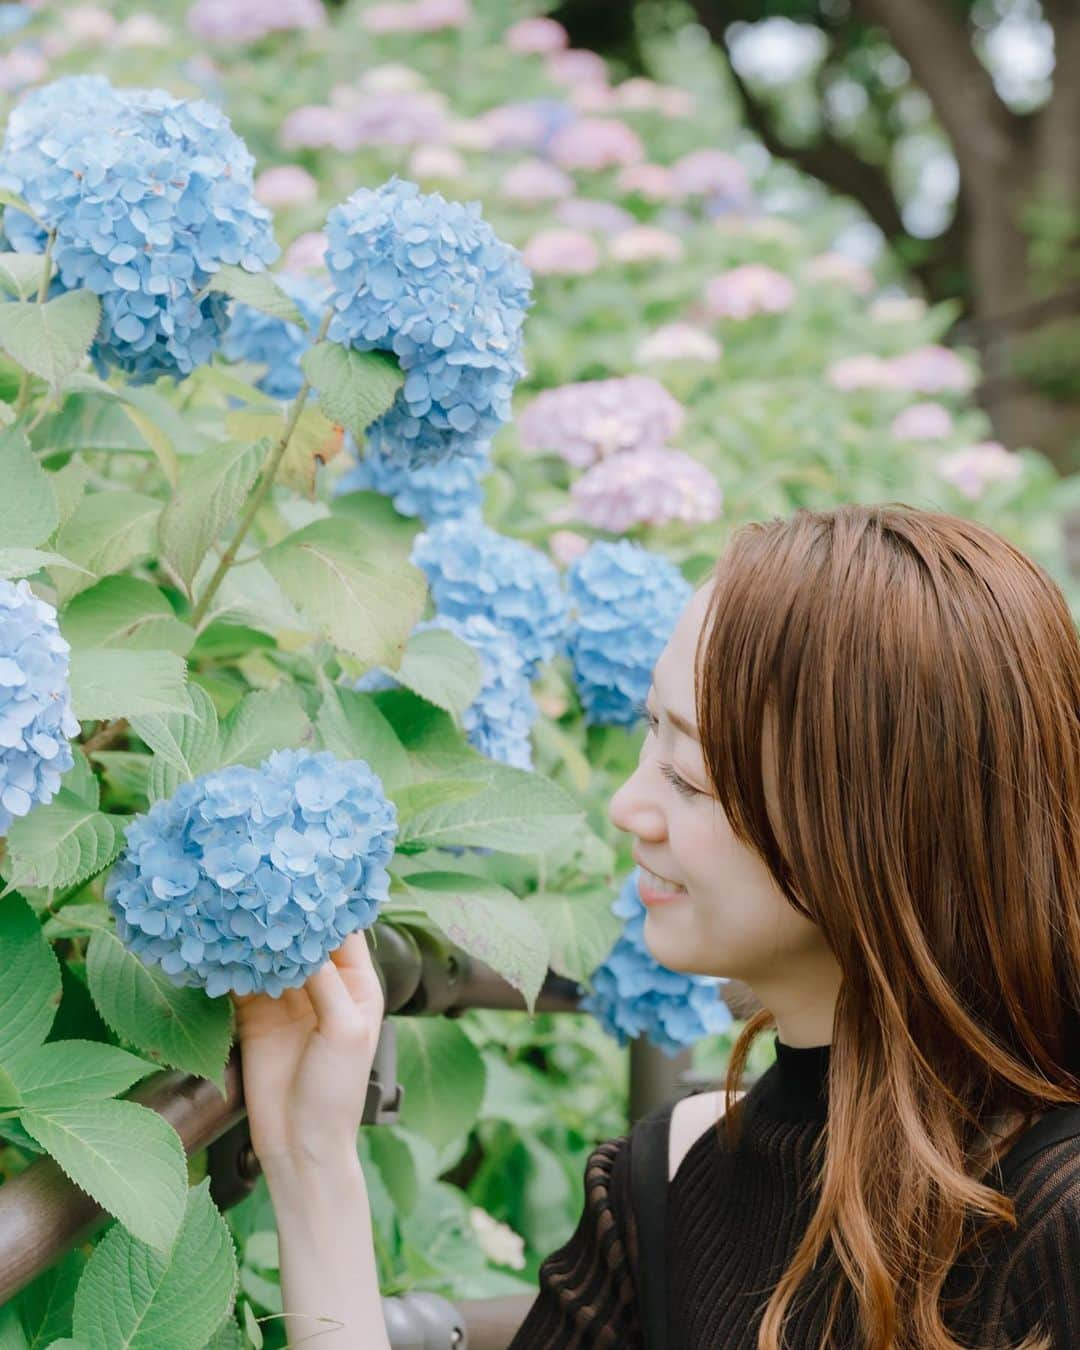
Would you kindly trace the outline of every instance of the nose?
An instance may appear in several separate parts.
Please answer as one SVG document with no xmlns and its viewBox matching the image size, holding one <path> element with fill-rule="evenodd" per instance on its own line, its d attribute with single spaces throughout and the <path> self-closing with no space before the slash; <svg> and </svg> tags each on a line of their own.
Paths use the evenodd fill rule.
<svg viewBox="0 0 1080 1350">
<path fill-rule="evenodd" d="M 652 842 L 662 841 L 666 834 L 666 823 L 662 813 L 648 789 L 647 774 L 643 772 L 643 766 L 639 765 L 631 775 L 613 795 L 608 806 L 608 816 L 615 828 Z"/>
</svg>

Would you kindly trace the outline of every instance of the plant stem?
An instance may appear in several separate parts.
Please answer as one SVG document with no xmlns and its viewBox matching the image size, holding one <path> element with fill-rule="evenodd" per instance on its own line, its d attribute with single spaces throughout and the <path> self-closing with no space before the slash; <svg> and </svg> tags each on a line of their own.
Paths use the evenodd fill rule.
<svg viewBox="0 0 1080 1350">
<path fill-rule="evenodd" d="M 203 594 L 193 610 L 190 621 L 197 631 L 213 597 L 235 559 L 236 554 L 258 511 L 268 494 L 304 408 L 311 388 L 310 381 L 305 377 L 292 405 L 282 434 L 272 449 L 259 481 L 252 493 L 233 537 L 225 551 Z M 333 312 L 327 310 L 314 343 L 320 342 L 325 338 Z"/>
<path fill-rule="evenodd" d="M 48 233 L 41 277 L 37 298 L 37 305 L 44 305 L 50 283 L 52 266 L 52 254 L 57 232 L 53 230 Z M 31 373 L 27 370 L 23 370 L 14 410 L 15 417 L 20 416 L 29 402 L 31 382 Z"/>
<path fill-rule="evenodd" d="M 128 722 L 124 717 L 104 723 L 86 741 L 79 743 L 83 753 L 88 755 L 96 750 L 102 749 L 119 739 L 128 728 Z"/>
</svg>

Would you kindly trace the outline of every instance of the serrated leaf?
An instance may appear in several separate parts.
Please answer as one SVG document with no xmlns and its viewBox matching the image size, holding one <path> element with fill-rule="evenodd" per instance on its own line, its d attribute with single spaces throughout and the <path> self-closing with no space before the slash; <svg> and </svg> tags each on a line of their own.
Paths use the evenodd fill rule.
<svg viewBox="0 0 1080 1350">
<path fill-rule="evenodd" d="M 361 440 L 367 427 L 389 409 L 405 378 L 396 358 L 390 353 L 374 351 L 362 352 L 323 340 L 303 355 L 301 365 L 306 377 L 318 392 L 322 409 L 331 420 L 342 425 Z"/>
<path fill-rule="evenodd" d="M 93 575 L 88 569 L 78 566 L 68 559 L 54 552 L 23 548 L 0 548 L 0 577 L 7 579 L 15 579 L 32 576 L 43 567 L 62 567 L 92 579 Z"/>
<path fill-rule="evenodd" d="M 390 792 L 412 781 L 412 773 L 407 755 L 391 724 L 381 712 L 372 696 L 336 684 L 327 689 L 316 722 L 322 746 L 343 759 L 359 758 L 365 760 L 379 777 L 386 791 Z"/>
<path fill-rule="evenodd" d="M 110 932 L 114 930 L 112 918 L 105 906 L 101 904 L 67 903 L 43 924 L 43 932 L 50 941 L 69 936 L 91 934 L 99 928 Z"/>
<path fill-rule="evenodd" d="M 44 254 L 5 252 L 0 254 L 0 287 L 20 300 L 35 299 L 39 289 L 44 267 Z"/>
<path fill-rule="evenodd" d="M 50 479 L 57 506 L 60 526 L 64 525 L 74 512 L 82 498 L 90 475 L 90 468 L 81 458 L 72 458 L 63 468 L 50 473 Z"/>
<path fill-rule="evenodd" d="M 104 577 L 74 597 L 59 615 L 61 633 L 73 647 L 115 647 L 130 650 L 167 650 L 184 657 L 195 642 L 195 630 L 177 618 L 165 595 L 149 581 L 123 575 Z"/>
<path fill-rule="evenodd" d="M 109 866 L 123 848 L 123 832 L 130 818 L 105 814 L 83 801 L 63 785 L 51 802 L 39 806 L 27 815 L 13 821 L 8 834 L 11 880 L 16 887 L 48 887 L 63 889 L 87 881 Z"/>
<path fill-rule="evenodd" d="M 93 577 L 123 571 L 133 563 L 154 553 L 157 547 L 157 521 L 161 511 L 161 502 L 154 498 L 125 490 L 97 492 L 83 498 L 56 536 L 55 546 L 62 558 L 78 565 L 81 575 L 74 576 L 65 565 L 54 570 L 60 604 L 66 604 L 71 596 L 91 583 Z"/>
<path fill-rule="evenodd" d="M 218 766 L 219 729 L 216 709 L 209 695 L 199 685 L 189 685 L 192 715 L 171 714 L 148 716 L 135 716 L 130 719 L 133 730 L 156 754 L 150 769 L 147 790 L 151 801 L 171 796 L 181 782 L 191 781 L 205 771 Z"/>
<path fill-rule="evenodd" d="M 62 776 L 61 787 L 76 797 L 86 805 L 95 808 L 100 805 L 100 785 L 86 756 L 80 746 L 71 744 L 73 760 L 72 767 Z"/>
<path fill-rule="evenodd" d="M 0 484 L 4 485 L 0 497 L 0 536 L 6 547 L 32 548 L 48 539 L 58 525 L 59 515 L 56 500 L 49 476 L 34 457 L 25 434 L 21 429 L 9 428 L 0 433 Z"/>
<path fill-rule="evenodd" d="M 216 270 L 204 289 L 208 292 L 216 291 L 225 293 L 241 303 L 307 331 L 308 325 L 295 304 L 282 288 L 276 277 L 270 272 L 249 272 L 238 266 L 224 265 Z"/>
<path fill-rule="evenodd" d="M 118 1047 L 83 1039 L 72 1039 L 49 1042 L 28 1048 L 4 1063 L 27 1108 L 45 1110 L 114 1096 L 150 1074 L 160 1071 L 160 1066 L 141 1059 Z"/>
<path fill-rule="evenodd" d="M 100 304 L 96 295 L 86 289 L 65 292 L 42 305 L 35 302 L 8 302 L 0 305 L 0 347 L 22 367 L 46 380 L 55 392 L 66 377 L 78 367 L 86 356 L 100 321 Z"/>
<path fill-rule="evenodd" d="M 295 748 L 311 737 L 311 726 L 295 688 L 282 683 L 275 689 L 250 692 L 232 708 L 221 726 L 219 765 L 242 764 L 257 767 L 274 749 Z"/>
<path fill-rule="evenodd" d="M 469 875 L 446 872 L 414 873 L 402 881 L 409 897 L 451 941 L 490 966 L 522 993 L 530 1016 L 535 1011 L 535 1001 L 548 970 L 549 946 L 546 932 L 522 902 L 505 887 Z"/>
<path fill-rule="evenodd" d="M 405 647 L 400 667 L 394 673 L 395 679 L 429 701 L 459 716 L 473 702 L 480 690 L 483 670 L 480 654 L 469 644 L 447 630 L 433 628 L 411 634 Z"/>
<path fill-rule="evenodd" d="M 549 967 L 556 972 L 584 984 L 607 955 L 622 932 L 622 921 L 611 912 L 611 891 L 604 889 L 570 895 L 547 892 L 531 895 L 526 903 L 535 920 L 546 932 L 550 948 Z"/>
<path fill-rule="evenodd" d="M 216 445 L 182 464 L 178 488 L 160 516 L 159 535 L 164 555 L 189 588 L 211 545 L 235 519 L 259 472 L 269 446 L 265 439 L 252 444 L 243 442 Z"/>
<path fill-rule="evenodd" d="M 26 1131 L 49 1153 L 67 1175 L 138 1238 L 160 1252 L 168 1251 L 182 1222 L 187 1188 L 187 1168 L 182 1142 L 173 1127 L 158 1113 L 133 1101 L 103 1100 L 22 1111 L 19 1118 Z"/>
<path fill-rule="evenodd" d="M 106 719 L 164 712 L 190 712 L 192 707 L 186 683 L 186 662 L 174 653 L 163 651 L 130 651 L 111 648 L 72 649 L 70 656 L 69 677 L 73 711 L 78 720 Z"/>
<path fill-rule="evenodd" d="M 231 1004 L 227 996 L 211 1000 L 203 990 L 174 986 L 160 970 L 142 964 L 120 941 L 114 932 L 95 931 L 87 950 L 87 982 L 93 1001 L 106 1024 L 121 1038 L 158 1063 L 211 1079 L 224 1093 L 224 1067 L 231 1042 Z"/>
<path fill-rule="evenodd" d="M 395 556 L 359 534 L 346 519 L 332 518 L 316 522 L 290 535 L 262 555 L 265 566 L 295 606 L 339 648 L 367 662 L 397 669 L 407 637 L 421 616 L 428 593 L 425 575 L 400 555 Z"/>
<path fill-rule="evenodd" d="M 398 1077 L 403 1089 L 400 1123 L 420 1134 L 441 1149 L 467 1135 L 477 1120 L 484 1093 L 485 1069 L 479 1052 L 461 1027 L 446 1018 L 399 1018 L 394 1022 Z"/>
<path fill-rule="evenodd" d="M 58 1343 L 56 1338 L 65 1336 L 71 1329 L 75 1292 L 86 1263 L 86 1257 L 80 1249 L 74 1249 L 22 1290 L 17 1301 L 29 1338 L 29 1350 L 43 1350 Z"/>
<path fill-rule="evenodd" d="M 42 1044 L 52 1026 L 61 997 L 61 977 L 59 963 L 43 934 L 38 920 L 23 897 L 15 891 L 0 898 L 0 1063 L 26 1048 Z"/>
<path fill-rule="evenodd" d="M 312 402 L 305 406 L 297 420 L 274 480 L 313 499 L 318 468 L 328 463 L 341 452 L 344 440 L 343 430 L 329 421 Z M 229 414 L 226 419 L 226 428 L 230 436 L 240 440 L 255 440 L 263 436 L 274 442 L 284 432 L 285 424 L 282 414 L 240 409 Z"/>
</svg>

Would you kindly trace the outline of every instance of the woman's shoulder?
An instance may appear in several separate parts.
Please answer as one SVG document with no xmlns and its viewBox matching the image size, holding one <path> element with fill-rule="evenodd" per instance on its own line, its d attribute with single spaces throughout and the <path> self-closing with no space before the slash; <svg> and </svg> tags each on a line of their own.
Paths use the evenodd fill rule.
<svg viewBox="0 0 1080 1350">
<path fill-rule="evenodd" d="M 717 1122 L 724 1117 L 726 1095 L 723 1089 L 696 1092 L 675 1102 L 671 1110 L 669 1136 L 668 1167 L 668 1183 L 674 1180 L 684 1160 L 694 1146 L 706 1133 L 714 1130 Z M 735 1094 L 736 1101 L 745 1094 L 741 1091 Z"/>
</svg>

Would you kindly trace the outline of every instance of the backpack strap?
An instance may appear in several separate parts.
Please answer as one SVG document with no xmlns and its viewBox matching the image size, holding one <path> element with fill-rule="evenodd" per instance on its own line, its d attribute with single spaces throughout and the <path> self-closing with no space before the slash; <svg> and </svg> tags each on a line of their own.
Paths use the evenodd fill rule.
<svg viewBox="0 0 1080 1350">
<path fill-rule="evenodd" d="M 1003 1185 L 1017 1172 L 1022 1165 L 1044 1149 L 1064 1140 L 1080 1137 L 1080 1104 L 1059 1106 L 1051 1109 L 1024 1133 L 990 1171 L 998 1175 Z"/>
<path fill-rule="evenodd" d="M 638 1237 L 638 1295 L 644 1350 L 670 1350 L 667 1322 L 667 1256 L 666 1223 L 670 1118 L 675 1102 L 668 1102 L 637 1122 L 630 1133 L 630 1174 L 631 1196 Z"/>
</svg>

